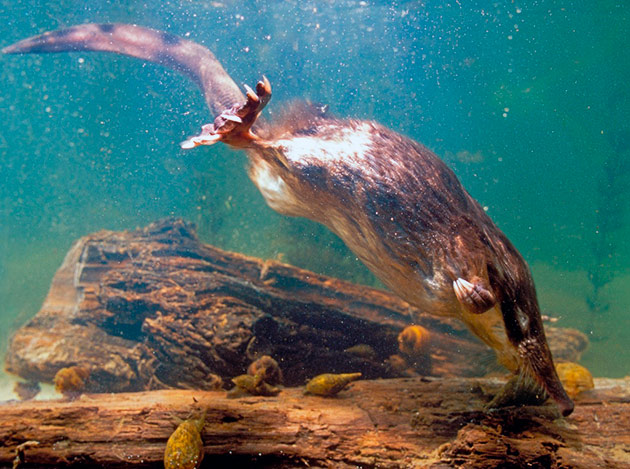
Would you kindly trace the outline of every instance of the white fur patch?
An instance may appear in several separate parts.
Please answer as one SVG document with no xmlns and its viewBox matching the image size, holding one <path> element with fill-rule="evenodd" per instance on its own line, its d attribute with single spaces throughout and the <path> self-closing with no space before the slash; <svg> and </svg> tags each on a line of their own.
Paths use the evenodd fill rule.
<svg viewBox="0 0 630 469">
<path fill-rule="evenodd" d="M 371 133 L 374 131 L 369 123 L 363 123 L 354 128 L 332 126 L 330 133 L 323 131 L 314 136 L 294 136 L 289 139 L 281 139 L 274 142 L 274 146 L 282 147 L 284 155 L 289 162 L 298 166 L 321 161 L 328 164 L 343 161 L 347 166 L 358 167 L 364 163 L 364 158 L 372 143 Z"/>
<path fill-rule="evenodd" d="M 272 209 L 282 213 L 286 212 L 288 206 L 292 204 L 293 198 L 290 194 L 286 184 L 282 178 L 276 174 L 268 164 L 263 161 L 259 161 L 253 168 L 252 177 L 258 188 L 268 204 Z"/>
</svg>

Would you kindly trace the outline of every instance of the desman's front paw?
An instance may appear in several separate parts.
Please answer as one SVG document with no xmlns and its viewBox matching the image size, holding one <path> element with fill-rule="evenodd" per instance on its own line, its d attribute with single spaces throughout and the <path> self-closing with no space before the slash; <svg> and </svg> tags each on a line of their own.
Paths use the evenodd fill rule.
<svg viewBox="0 0 630 469">
<path fill-rule="evenodd" d="M 245 84 L 246 98 L 245 103 L 235 105 L 223 111 L 220 115 L 216 117 L 213 123 L 204 125 L 200 134 L 181 143 L 182 149 L 188 149 L 203 145 L 211 145 L 220 141 L 236 147 L 248 147 L 252 141 L 257 139 L 256 135 L 251 132 L 251 128 L 271 97 L 271 86 L 267 78 L 263 76 L 262 80 L 257 83 L 255 91 Z"/>
</svg>

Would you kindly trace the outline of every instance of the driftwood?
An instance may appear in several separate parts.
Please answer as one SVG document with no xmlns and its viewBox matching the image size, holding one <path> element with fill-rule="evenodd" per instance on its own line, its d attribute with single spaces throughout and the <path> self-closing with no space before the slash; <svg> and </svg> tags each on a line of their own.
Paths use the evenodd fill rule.
<svg viewBox="0 0 630 469">
<path fill-rule="evenodd" d="M 419 372 L 436 376 L 481 376 L 496 367 L 491 350 L 481 344 L 457 321 L 436 317 L 414 309 L 390 293 L 348 283 L 274 261 L 265 261 L 225 251 L 200 243 L 191 226 L 180 220 L 166 220 L 132 232 L 99 232 L 80 239 L 72 247 L 53 280 L 51 289 L 39 313 L 13 335 L 6 358 L 6 370 L 30 381 L 51 382 L 59 368 L 78 365 L 91 371 L 85 392 L 119 392 L 169 388 L 214 389 L 217 374 L 225 380 L 245 372 L 247 365 L 260 354 L 271 354 L 281 365 L 287 386 L 303 385 L 305 379 L 322 372 L 362 372 L 365 378 L 393 378 L 413 372 L 394 360 L 398 351 L 397 334 L 411 322 L 423 325 L 433 333 L 431 359 L 425 360 Z M 576 361 L 588 343 L 584 335 L 574 330 L 550 328 L 548 332 L 554 356 Z M 361 355 L 346 349 L 363 343 L 374 353 Z"/>
<path fill-rule="evenodd" d="M 630 380 L 596 380 L 596 389 L 578 397 L 576 411 L 568 419 L 560 418 L 555 406 L 508 408 L 489 413 L 482 411 L 483 406 L 502 384 L 498 380 L 469 378 L 401 378 L 397 379 L 355 382 L 335 398 L 304 396 L 300 388 L 285 389 L 277 396 L 228 399 L 225 392 L 213 391 L 168 390 L 133 393 L 84 395 L 77 401 L 35 401 L 8 403 L 0 406 L 0 465 L 7 465 L 14 459 L 18 445 L 35 440 L 23 452 L 24 467 L 47 467 L 64 465 L 122 467 L 160 467 L 167 439 L 176 426 L 177 417 L 184 419 L 207 407 L 206 423 L 202 434 L 205 452 L 204 467 L 230 467 L 286 468 L 309 467 L 362 468 L 455 467 L 478 468 L 520 467 L 549 468 L 621 468 L 630 466 Z"/>
<path fill-rule="evenodd" d="M 7 370 L 29 381 L 51 382 L 60 368 L 77 365 L 91 371 L 84 391 L 119 394 L 85 394 L 75 401 L 34 401 L 0 404 L 0 466 L 10 464 L 17 455 L 20 467 L 39 467 L 64 465 L 122 467 L 132 465 L 160 468 L 166 440 L 175 427 L 176 417 L 185 418 L 205 407 L 208 411 L 203 437 L 207 467 L 235 466 L 273 468 L 314 467 L 400 468 L 405 467 L 621 467 L 629 461 L 629 381 L 598 381 L 599 389 L 585 394 L 571 418 L 559 419 L 555 406 L 513 408 L 487 413 L 483 407 L 503 384 L 497 379 L 477 378 L 495 367 L 491 351 L 474 339 L 460 323 L 415 310 L 391 294 L 326 277 L 274 261 L 263 261 L 200 244 L 191 226 L 179 220 L 167 220 L 129 233 L 101 232 L 80 239 L 69 252 L 38 315 L 13 335 L 6 359 Z M 228 398 L 225 391 L 209 391 L 219 374 L 225 384 L 263 352 L 279 360 L 287 386 L 278 396 Z M 410 323 L 421 324 L 432 332 L 431 353 L 421 369 L 410 362 L 400 367 L 397 335 Z M 361 371 L 368 380 L 356 382 L 335 398 L 304 396 L 299 385 L 320 372 Z M 575 361 L 588 344 L 583 334 L 569 329 L 547 328 L 555 357 Z M 361 344 L 372 353 L 358 354 L 347 349 Z M 435 377 L 400 378 L 413 373 L 429 374 Z"/>
</svg>

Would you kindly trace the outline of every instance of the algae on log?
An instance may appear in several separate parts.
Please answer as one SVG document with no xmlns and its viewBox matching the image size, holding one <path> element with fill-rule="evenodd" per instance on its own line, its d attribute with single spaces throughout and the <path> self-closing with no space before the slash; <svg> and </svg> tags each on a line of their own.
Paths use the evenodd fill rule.
<svg viewBox="0 0 630 469">
<path fill-rule="evenodd" d="M 179 418 L 184 419 L 203 409 L 208 410 L 202 436 L 205 452 L 204 467 L 234 466 L 281 469 L 309 467 L 362 468 L 494 468 L 517 467 L 552 468 L 621 468 L 630 466 L 630 380 L 596 380 L 596 388 L 577 397 L 575 412 L 569 418 L 561 418 L 555 406 L 507 408 L 487 413 L 481 410 L 503 383 L 495 378 L 399 378 L 390 380 L 356 381 L 334 398 L 303 395 L 301 388 L 286 388 L 278 396 L 229 399 L 222 391 L 167 390 L 130 393 L 85 395 L 76 401 L 43 401 L 11 402 L 0 405 L 0 466 L 10 464 L 20 443 L 36 440 L 38 444 L 23 451 L 23 459 L 26 467 L 54 467 L 71 464 L 75 467 L 161 467 L 165 445 Z"/>
<path fill-rule="evenodd" d="M 91 370 L 86 392 L 119 392 L 169 388 L 210 389 L 216 384 L 216 374 L 226 380 L 245 372 L 248 364 L 261 353 L 271 355 L 279 362 L 287 385 L 300 385 L 312 376 L 326 372 L 361 372 L 365 378 L 392 378 L 406 371 L 391 365 L 390 356 L 398 352 L 397 334 L 411 322 L 424 326 L 432 332 L 431 376 L 481 376 L 494 366 L 493 352 L 479 342 L 458 322 L 416 310 L 390 293 L 345 282 L 274 261 L 265 261 L 222 250 L 199 242 L 192 226 L 178 219 L 170 219 L 130 232 L 101 231 L 82 238 L 74 244 L 55 276 L 48 295 L 39 313 L 12 336 L 6 359 L 7 370 L 29 381 L 51 382 L 59 369 L 75 365 Z M 551 348 L 556 357 L 576 361 L 588 342 L 584 335 L 574 330 L 549 328 Z M 361 356 L 345 350 L 359 344 L 368 344 L 375 353 Z"/>
</svg>

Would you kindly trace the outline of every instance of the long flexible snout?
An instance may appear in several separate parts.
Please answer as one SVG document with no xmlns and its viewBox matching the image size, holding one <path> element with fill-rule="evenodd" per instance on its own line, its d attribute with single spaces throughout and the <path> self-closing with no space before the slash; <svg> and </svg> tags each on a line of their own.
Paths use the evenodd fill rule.
<svg viewBox="0 0 630 469">
<path fill-rule="evenodd" d="M 531 371 L 533 376 L 543 387 L 549 395 L 557 404 L 563 416 L 568 416 L 574 411 L 574 404 L 571 398 L 567 394 L 559 378 L 553 363 L 550 351 L 545 340 L 541 344 L 539 340 L 525 339 L 519 344 L 518 348 L 520 355 L 524 358 L 525 364 Z"/>
</svg>

